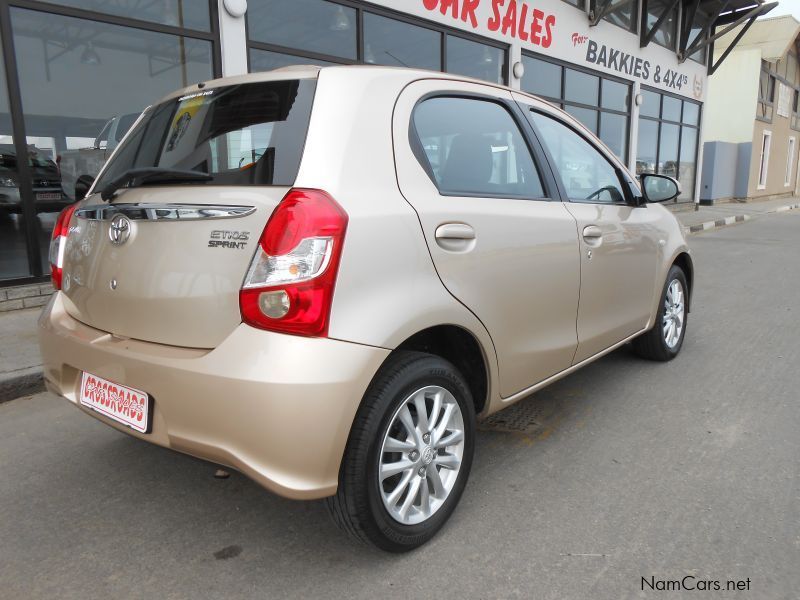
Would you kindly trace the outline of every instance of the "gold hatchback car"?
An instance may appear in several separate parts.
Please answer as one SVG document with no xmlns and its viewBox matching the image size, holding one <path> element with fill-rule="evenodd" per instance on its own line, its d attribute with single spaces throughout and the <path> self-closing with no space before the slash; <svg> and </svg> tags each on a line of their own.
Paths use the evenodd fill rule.
<svg viewBox="0 0 800 600">
<path fill-rule="evenodd" d="M 296 67 L 202 83 L 176 92 L 144 111 L 80 202 L 63 211 L 54 232 L 50 256 L 56 293 L 38 322 L 47 387 L 96 419 L 140 439 L 235 468 L 274 493 L 297 499 L 327 498 L 332 517 L 347 533 L 390 551 L 407 551 L 428 541 L 452 514 L 467 483 L 475 442 L 475 423 L 628 342 L 644 357 L 665 362 L 676 356 L 684 340 L 694 268 L 678 221 L 660 204 L 680 194 L 676 180 L 654 174 L 636 179 L 596 137 L 569 115 L 536 98 L 504 87 L 439 73 L 383 67 Z"/>
</svg>

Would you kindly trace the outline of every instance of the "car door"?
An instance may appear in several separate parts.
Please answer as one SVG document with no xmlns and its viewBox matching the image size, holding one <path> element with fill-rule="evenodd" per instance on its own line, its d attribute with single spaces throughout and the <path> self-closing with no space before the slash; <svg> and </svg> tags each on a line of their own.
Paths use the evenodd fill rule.
<svg viewBox="0 0 800 600">
<path fill-rule="evenodd" d="M 438 274 L 449 292 L 480 319 L 491 335 L 498 358 L 500 396 L 508 397 L 570 366 L 577 344 L 576 323 L 579 286 L 579 251 L 574 219 L 557 198 L 554 178 L 548 170 L 539 168 L 545 162 L 540 147 L 531 147 L 523 132 L 525 118 L 507 90 L 458 81 L 422 80 L 408 86 L 397 101 L 393 126 L 398 181 L 402 194 L 415 209 Z"/>
<path fill-rule="evenodd" d="M 581 286 L 578 316 L 578 347 L 574 360 L 576 364 L 645 329 L 650 319 L 654 300 L 655 280 L 660 252 L 665 236 L 658 228 L 658 215 L 646 205 L 636 205 L 633 201 L 635 186 L 627 173 L 611 154 L 579 123 L 567 115 L 546 108 L 528 105 L 525 109 L 537 135 L 550 157 L 564 196 L 569 201 L 564 205 L 576 220 L 581 253 Z"/>
</svg>

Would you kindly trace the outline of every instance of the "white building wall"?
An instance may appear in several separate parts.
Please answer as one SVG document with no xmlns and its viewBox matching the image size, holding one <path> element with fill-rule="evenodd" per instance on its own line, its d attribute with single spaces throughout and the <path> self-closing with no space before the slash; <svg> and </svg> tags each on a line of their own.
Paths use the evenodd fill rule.
<svg viewBox="0 0 800 600">
<path fill-rule="evenodd" d="M 709 142 L 718 141 L 734 143 L 752 142 L 753 136 L 753 125 L 757 109 L 759 79 L 761 66 L 761 51 L 757 48 L 734 50 L 726 59 L 710 80 L 705 106 L 704 133 L 703 141 Z"/>
</svg>

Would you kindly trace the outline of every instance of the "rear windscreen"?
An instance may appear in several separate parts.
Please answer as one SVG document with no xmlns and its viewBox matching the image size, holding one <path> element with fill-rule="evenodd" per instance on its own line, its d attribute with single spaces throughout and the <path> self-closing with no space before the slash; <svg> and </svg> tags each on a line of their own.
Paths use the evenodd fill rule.
<svg viewBox="0 0 800 600">
<path fill-rule="evenodd" d="M 101 189 L 109 182 L 129 169 L 153 167 L 197 171 L 211 175 L 213 179 L 202 185 L 268 185 L 291 186 L 296 178 L 306 137 L 315 88 L 316 80 L 286 80 L 244 84 L 198 91 L 150 108 L 110 162 L 94 188 Z"/>
</svg>

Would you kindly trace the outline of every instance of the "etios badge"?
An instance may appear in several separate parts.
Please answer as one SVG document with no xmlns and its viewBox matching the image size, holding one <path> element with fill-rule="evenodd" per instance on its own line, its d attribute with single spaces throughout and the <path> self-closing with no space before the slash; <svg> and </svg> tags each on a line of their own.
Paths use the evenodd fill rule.
<svg viewBox="0 0 800 600">
<path fill-rule="evenodd" d="M 111 243 L 115 245 L 123 245 L 128 239 L 131 232 L 131 221 L 123 215 L 119 214 L 112 219 L 108 233 Z"/>
</svg>

